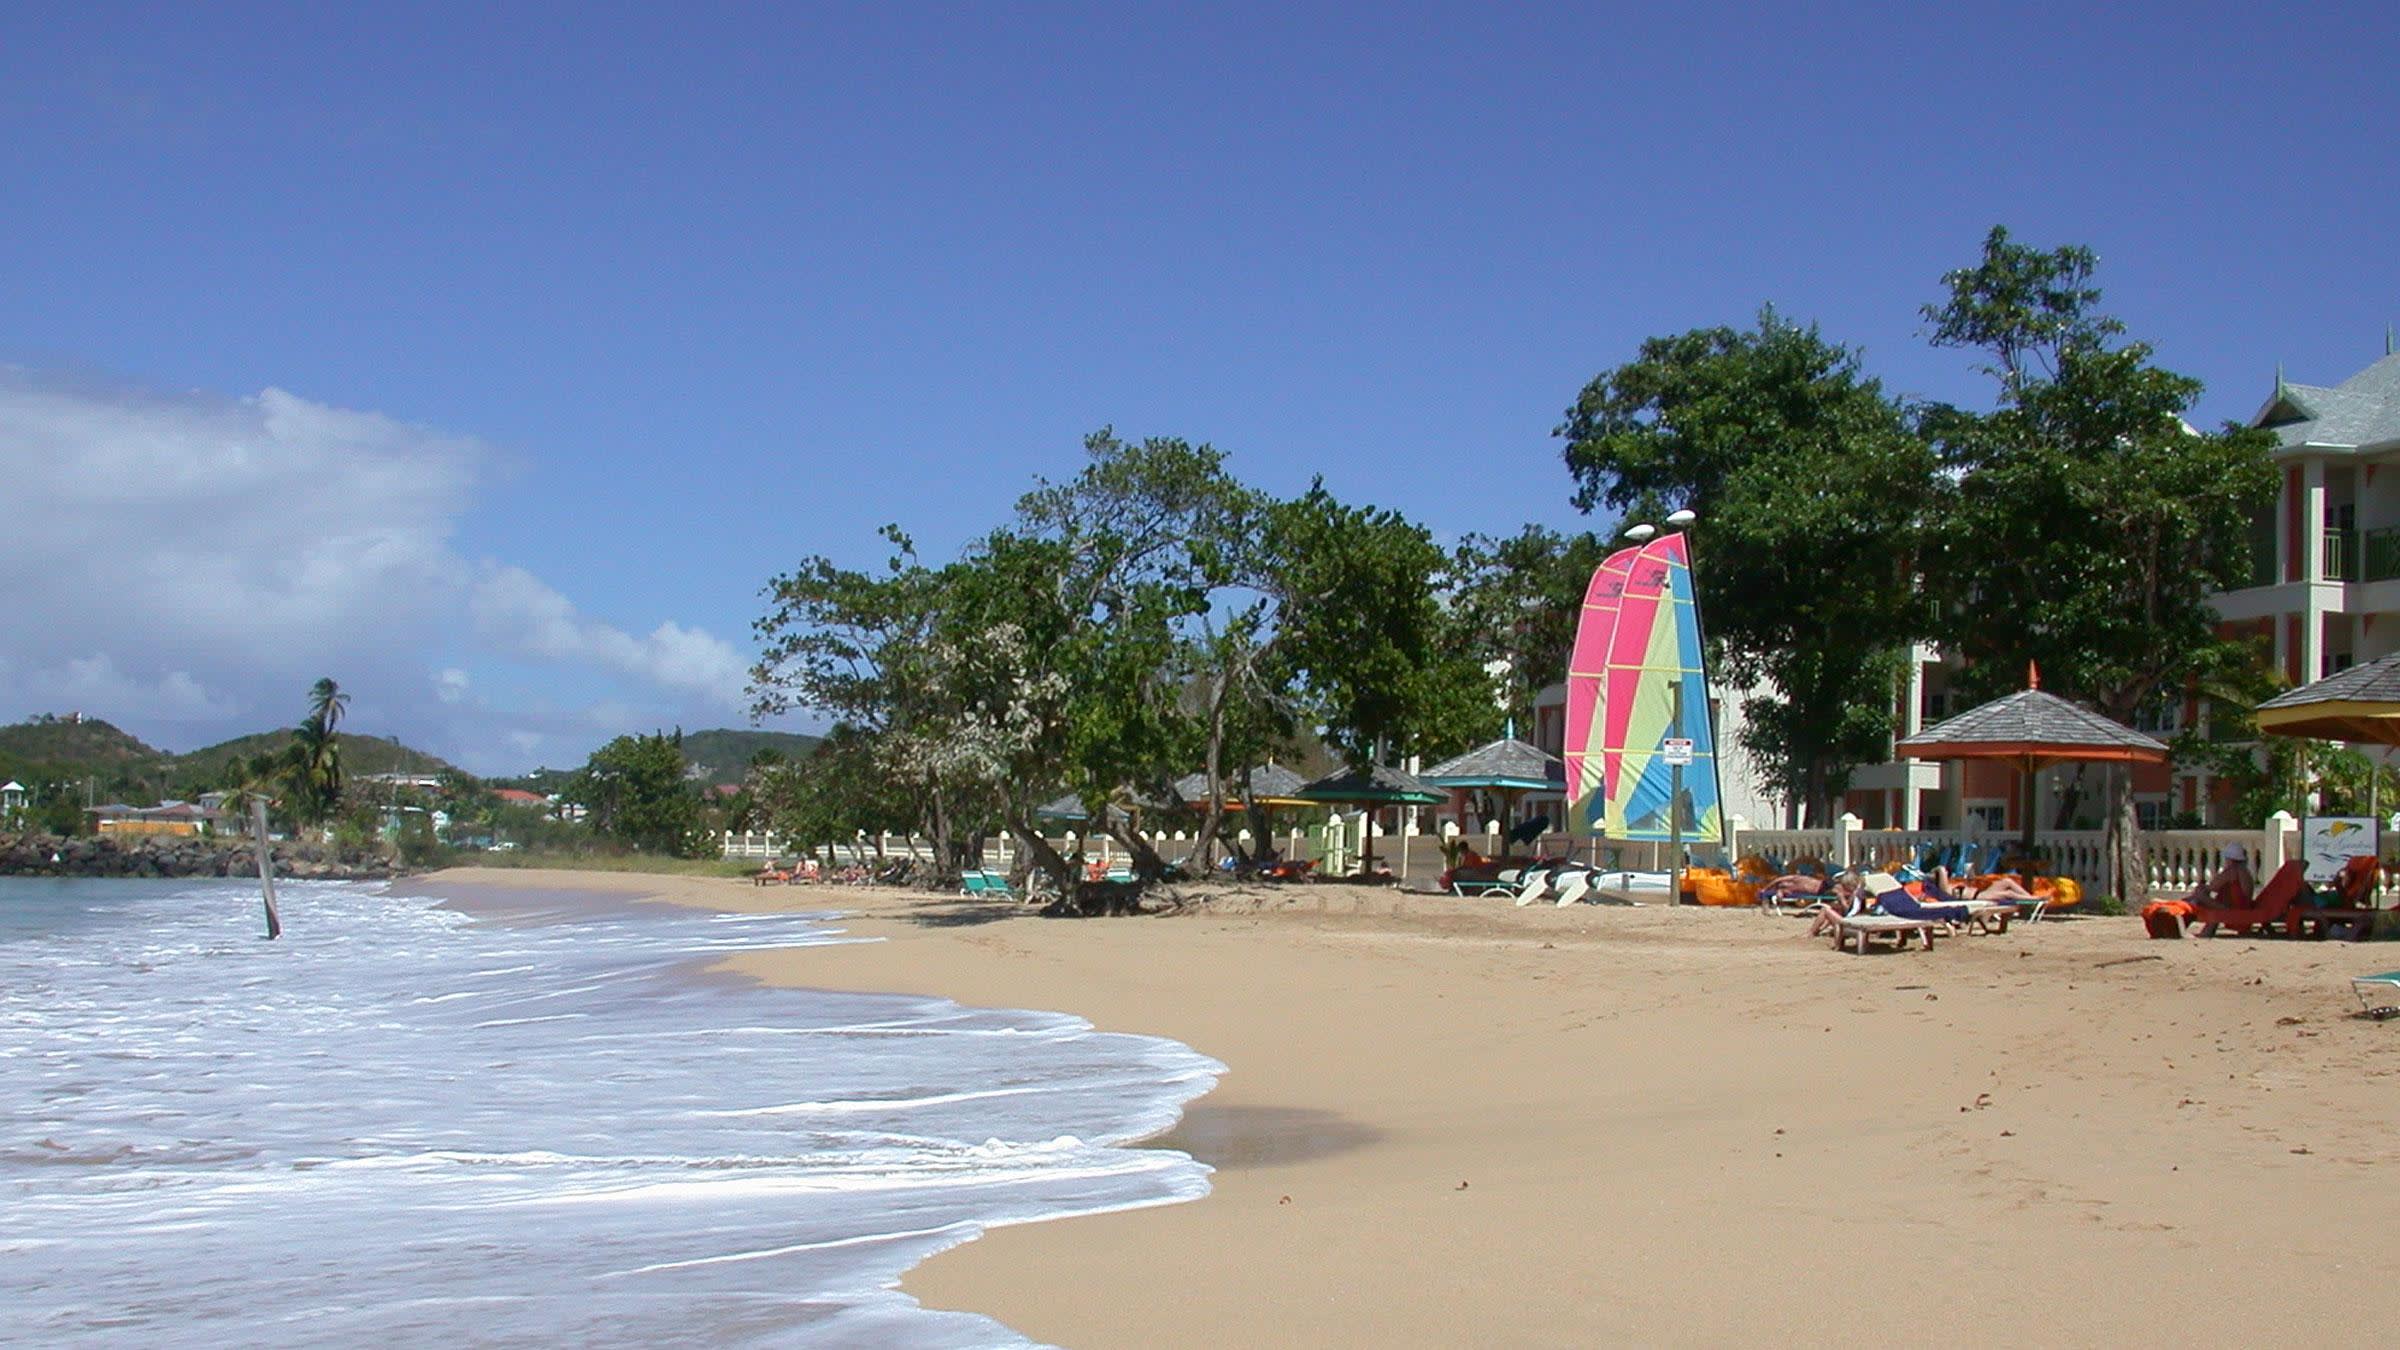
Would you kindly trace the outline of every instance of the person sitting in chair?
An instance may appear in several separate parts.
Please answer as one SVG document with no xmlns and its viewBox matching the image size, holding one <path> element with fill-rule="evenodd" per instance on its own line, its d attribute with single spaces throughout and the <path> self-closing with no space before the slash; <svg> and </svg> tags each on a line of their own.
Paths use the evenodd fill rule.
<svg viewBox="0 0 2400 1350">
<path fill-rule="evenodd" d="M 2248 863 L 2246 848 L 2241 843 L 2229 843 L 2222 849 L 2222 865 L 2215 875 L 2182 898 L 2187 903 L 2211 908 L 2236 909 L 2247 907 L 2257 889 L 2257 880 Z"/>
</svg>

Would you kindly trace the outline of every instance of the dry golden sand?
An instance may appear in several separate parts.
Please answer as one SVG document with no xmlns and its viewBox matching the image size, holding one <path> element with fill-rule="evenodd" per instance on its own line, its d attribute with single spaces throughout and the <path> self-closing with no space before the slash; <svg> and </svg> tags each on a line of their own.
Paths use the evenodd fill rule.
<svg viewBox="0 0 2400 1350">
<path fill-rule="evenodd" d="M 776 984 L 940 994 L 969 1003 L 1073 1011 L 1106 1028 L 1170 1036 L 1228 1063 L 1231 1072 L 1166 1141 L 1218 1166 L 1212 1195 L 1195 1203 L 998 1230 L 911 1273 L 905 1287 L 929 1305 L 981 1310 L 1038 1339 L 1073 1346 L 1730 1344 L 1734 1342 L 2360 1344 L 2385 1340 L 2400 1308 L 2392 1154 L 2400 1119 L 2400 1025 L 2357 1020 L 2348 976 L 2400 966 L 2400 946 L 2252 941 L 2147 942 L 2134 919 L 2072 920 L 1862 959 L 1803 938 L 1804 924 L 1747 911 L 1532 907 L 1325 885 L 1226 896 L 1176 916 L 1058 921 L 1002 904 L 874 891 L 664 878 L 462 871 L 448 876 L 498 885 L 625 889 L 721 908 L 842 908 L 850 931 L 888 943 L 745 954 L 735 965 Z"/>
</svg>

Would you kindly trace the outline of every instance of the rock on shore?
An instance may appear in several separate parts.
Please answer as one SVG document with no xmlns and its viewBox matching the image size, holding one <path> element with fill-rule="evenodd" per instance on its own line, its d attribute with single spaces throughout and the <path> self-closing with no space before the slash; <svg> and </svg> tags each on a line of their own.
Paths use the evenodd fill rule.
<svg viewBox="0 0 2400 1350">
<path fill-rule="evenodd" d="M 65 837 L 44 834 L 0 835 L 0 875 L 100 877 L 239 877 L 256 875 L 255 850 L 249 840 L 169 836 Z M 354 848 L 286 840 L 273 843 L 274 870 L 279 878 L 342 880 L 387 879 L 405 870 L 387 845 Z"/>
</svg>

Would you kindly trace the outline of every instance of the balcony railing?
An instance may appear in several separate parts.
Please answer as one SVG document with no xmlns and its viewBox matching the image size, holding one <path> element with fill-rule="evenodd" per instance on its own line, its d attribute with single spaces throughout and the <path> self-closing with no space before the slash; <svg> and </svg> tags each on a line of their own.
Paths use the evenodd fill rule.
<svg viewBox="0 0 2400 1350">
<path fill-rule="evenodd" d="M 2363 580 L 2371 582 L 2400 578 L 2400 527 L 2387 527 L 2365 531 L 2363 538 Z"/>
<path fill-rule="evenodd" d="M 2353 581 L 2361 579 L 2354 531 L 2332 527 L 2322 529 L 2322 579 L 2329 581 Z"/>
</svg>

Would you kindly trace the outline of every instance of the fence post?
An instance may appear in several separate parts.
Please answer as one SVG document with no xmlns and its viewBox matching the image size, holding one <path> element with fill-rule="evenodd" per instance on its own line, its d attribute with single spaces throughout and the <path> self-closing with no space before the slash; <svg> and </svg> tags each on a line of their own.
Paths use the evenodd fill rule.
<svg viewBox="0 0 2400 1350">
<path fill-rule="evenodd" d="M 1863 822 L 1859 816 L 1845 811 L 1835 821 L 1832 840 L 1833 864 L 1838 870 L 1848 870 L 1852 864 L 1852 834 L 1862 828 Z"/>
<path fill-rule="evenodd" d="M 1744 815 L 1734 814 L 1728 818 L 1725 848 L 1728 870 L 1731 871 L 1743 855 L 1740 845 L 1740 836 L 1750 828 L 1750 824 Z"/>
<path fill-rule="evenodd" d="M 2281 867 L 2287 858 L 2287 832 L 2296 825 L 2296 818 L 2287 811 L 2278 810 L 2265 821 L 2260 863 L 2260 876 L 2268 876 Z"/>
</svg>

